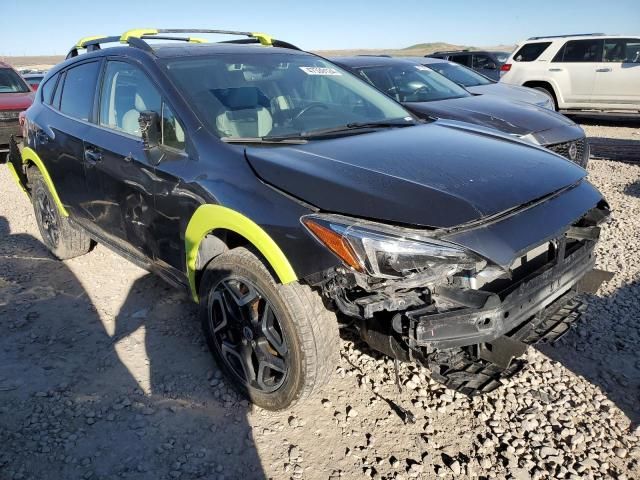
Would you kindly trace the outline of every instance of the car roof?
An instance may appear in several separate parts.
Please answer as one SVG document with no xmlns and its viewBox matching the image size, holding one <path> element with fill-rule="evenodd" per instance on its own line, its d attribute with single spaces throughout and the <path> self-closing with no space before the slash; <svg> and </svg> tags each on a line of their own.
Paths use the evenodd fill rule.
<svg viewBox="0 0 640 480">
<path fill-rule="evenodd" d="M 346 56 L 344 57 L 329 57 L 328 60 L 334 63 L 344 65 L 355 68 L 390 65 L 415 65 L 420 62 L 413 60 L 408 60 L 402 57 L 371 56 Z"/>
<path fill-rule="evenodd" d="M 445 59 L 434 57 L 406 57 L 406 60 L 411 61 L 425 65 L 430 64 L 436 64 L 447 63 L 459 65 L 457 63 L 449 61 Z"/>
<path fill-rule="evenodd" d="M 257 44 L 239 44 L 218 42 L 220 43 L 201 43 L 197 44 L 181 43 L 153 43 L 153 53 L 160 58 L 165 58 L 202 55 L 219 54 L 257 53 L 264 54 L 280 54 L 313 55 L 305 51 L 278 47 L 267 47 Z M 121 47 L 125 49 L 131 47 Z"/>
<path fill-rule="evenodd" d="M 531 37 L 523 40 L 518 44 L 521 45 L 527 43 L 531 43 L 561 41 L 574 40 L 605 39 L 614 38 L 612 39 L 621 38 L 640 38 L 640 35 L 622 35 L 592 34 L 576 34 L 574 35 L 541 36 L 535 37 Z"/>
</svg>

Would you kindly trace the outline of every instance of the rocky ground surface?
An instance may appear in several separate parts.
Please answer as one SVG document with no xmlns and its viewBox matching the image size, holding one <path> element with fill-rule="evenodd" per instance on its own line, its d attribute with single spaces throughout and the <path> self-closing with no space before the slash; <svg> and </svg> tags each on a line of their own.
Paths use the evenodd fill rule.
<svg viewBox="0 0 640 480">
<path fill-rule="evenodd" d="M 391 479 L 428 478 L 640 478 L 640 165 L 601 160 L 590 163 L 590 179 L 605 193 L 615 211 L 611 223 L 605 227 L 599 250 L 599 267 L 616 273 L 596 294 L 588 297 L 588 310 L 577 326 L 556 345 L 528 349 L 528 367 L 500 389 L 484 397 L 470 399 L 446 389 L 429 379 L 426 369 L 402 364 L 403 393 L 396 392 L 392 362 L 372 352 L 345 331 L 341 362 L 330 384 L 319 396 L 288 412 L 272 413 L 253 408 L 227 385 L 205 348 L 193 306 L 186 296 L 100 246 L 85 256 L 61 263 L 52 259 L 42 245 L 28 200 L 14 185 L 5 167 L 0 168 L 0 479 L 251 479 L 255 478 L 334 479 L 368 478 Z M 585 127 L 590 136 L 640 142 L 638 125 L 591 121 Z M 389 402 L 396 402 L 414 412 L 418 422 L 405 425 Z M 640 160 L 640 148 L 626 160 Z"/>
</svg>

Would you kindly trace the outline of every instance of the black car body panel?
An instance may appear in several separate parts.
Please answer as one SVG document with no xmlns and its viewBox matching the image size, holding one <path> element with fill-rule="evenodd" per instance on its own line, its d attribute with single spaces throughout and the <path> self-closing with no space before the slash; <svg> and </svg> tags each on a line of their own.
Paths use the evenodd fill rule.
<svg viewBox="0 0 640 480">
<path fill-rule="evenodd" d="M 513 114 L 506 104 L 470 96 L 452 101 L 453 109 L 434 101 L 432 113 L 423 112 L 424 105 L 412 106 L 416 112 L 454 119 L 421 121 L 350 73 L 314 55 L 288 48 L 231 44 L 132 46 L 96 50 L 74 57 L 50 70 L 39 88 L 35 103 L 27 111 L 22 159 L 14 142 L 10 161 L 20 185 L 29 193 L 28 168 L 39 168 L 60 212 L 90 233 L 91 237 L 172 283 L 186 287 L 197 302 L 199 279 L 208 262 L 227 249 L 244 246 L 254 250 L 280 283 L 302 282 L 323 297 L 329 307 L 353 317 L 364 339 L 379 350 L 401 359 L 417 359 L 443 376 L 445 362 L 432 347 L 454 334 L 445 331 L 440 338 L 429 338 L 429 326 L 444 315 L 449 323 L 472 332 L 444 348 L 470 347 L 475 358 L 490 358 L 485 343 L 507 336 L 506 327 L 533 326 L 564 305 L 593 263 L 592 251 L 609 210 L 605 200 L 586 178 L 586 171 L 574 163 L 515 136 L 532 133 L 549 142 L 573 132 L 571 122 L 526 105 Z M 333 87 L 355 82 L 365 92 L 352 88 L 360 107 L 395 113 L 383 122 L 332 126 L 314 137 L 312 128 L 289 135 L 222 135 L 230 129 L 216 127 L 231 113 L 250 125 L 271 103 L 257 105 L 256 83 L 265 90 L 290 64 L 279 57 L 271 61 L 269 75 L 261 76 L 261 68 L 254 68 L 245 75 L 235 62 L 246 51 L 267 55 L 301 55 L 305 62 L 295 67 L 296 75 L 342 77 Z M 167 61 L 201 56 L 194 64 L 220 53 L 231 59 L 221 72 L 223 89 L 238 101 L 215 112 L 201 109 L 169 69 Z M 72 69 L 93 61 L 99 73 L 90 85 L 72 90 L 91 105 L 86 119 L 62 113 L 57 85 L 67 81 Z M 102 122 L 101 93 L 110 63 L 125 63 L 123 92 L 113 96 L 124 104 L 113 111 L 114 117 L 135 110 L 134 130 L 125 130 L 120 122 Z M 305 223 L 314 219 L 346 248 L 347 236 L 358 230 L 380 254 L 353 266 Z M 128 87 L 142 85 L 138 70 L 150 79 L 162 112 L 169 111 L 180 122 L 167 124 L 140 102 Z M 288 106 L 287 99 L 274 96 L 280 109 L 268 115 L 273 127 L 279 114 L 292 124 L 314 107 L 325 122 L 330 102 Z M 150 119 L 158 120 L 160 133 L 184 130 L 179 146 L 149 140 Z M 503 319 L 515 305 L 525 312 L 494 326 L 479 325 L 484 312 Z M 319 85 L 312 85 L 300 94 L 295 75 L 292 89 L 302 98 Z M 536 296 L 535 302 L 523 309 L 529 290 Z M 584 258 L 583 269 L 574 269 L 577 257 Z M 207 83 L 206 100 L 216 94 Z"/>
<path fill-rule="evenodd" d="M 498 98 L 491 96 L 479 95 L 469 97 L 418 103 L 412 102 L 404 104 L 413 112 L 423 115 L 469 122 L 493 128 L 510 134 L 523 135 L 556 129 L 560 129 L 565 135 L 570 134 L 569 138 L 580 138 L 585 135 L 580 127 L 564 116 L 543 108 L 523 102 Z"/>
<path fill-rule="evenodd" d="M 250 163 L 262 179 L 285 191 L 314 205 L 322 210 L 411 225 L 445 228 L 482 219 L 533 201 L 577 182 L 585 176 L 585 171 L 568 161 L 550 155 L 542 149 L 505 138 L 498 140 L 494 137 L 478 131 L 474 134 L 439 121 L 428 125 L 315 142 L 298 146 L 271 148 L 249 148 L 246 153 Z M 513 164 L 505 170 L 505 161 Z"/>
</svg>

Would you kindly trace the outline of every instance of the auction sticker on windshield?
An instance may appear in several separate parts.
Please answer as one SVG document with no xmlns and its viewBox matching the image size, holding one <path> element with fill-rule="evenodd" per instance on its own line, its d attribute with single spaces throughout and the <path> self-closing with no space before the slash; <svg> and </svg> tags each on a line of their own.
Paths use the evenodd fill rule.
<svg viewBox="0 0 640 480">
<path fill-rule="evenodd" d="M 333 68 L 325 67 L 298 67 L 307 74 L 310 75 L 334 76 L 339 76 L 343 74 L 337 70 Z"/>
</svg>

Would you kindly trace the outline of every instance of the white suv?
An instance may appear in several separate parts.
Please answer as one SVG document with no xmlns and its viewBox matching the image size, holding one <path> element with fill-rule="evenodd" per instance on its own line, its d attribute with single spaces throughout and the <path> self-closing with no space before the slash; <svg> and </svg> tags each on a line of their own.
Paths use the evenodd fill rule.
<svg viewBox="0 0 640 480">
<path fill-rule="evenodd" d="M 615 36 L 600 34 L 585 34 L 549 37 L 533 37 L 519 43 L 505 64 L 502 65 L 500 82 L 531 87 L 546 92 L 553 97 L 559 110 L 575 110 L 624 111 L 640 112 L 640 36 Z"/>
</svg>

